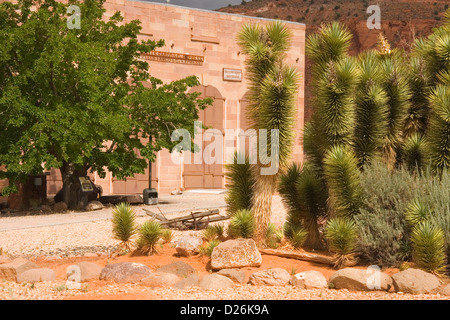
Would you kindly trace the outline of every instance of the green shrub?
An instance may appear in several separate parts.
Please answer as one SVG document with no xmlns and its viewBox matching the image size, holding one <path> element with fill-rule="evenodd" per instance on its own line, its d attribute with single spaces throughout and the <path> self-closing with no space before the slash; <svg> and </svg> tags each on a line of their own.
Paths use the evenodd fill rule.
<svg viewBox="0 0 450 320">
<path fill-rule="evenodd" d="M 173 239 L 174 235 L 172 231 L 173 230 L 167 229 L 163 229 L 161 235 L 162 240 L 163 238 L 164 243 L 170 243 Z"/>
<path fill-rule="evenodd" d="M 120 240 L 122 245 L 124 249 L 129 250 L 132 244 L 131 239 L 137 232 L 136 218 L 135 213 L 132 207 L 127 203 L 119 203 L 114 209 L 112 213 L 113 235 L 115 239 Z"/>
<path fill-rule="evenodd" d="M 163 231 L 160 224 L 155 221 L 147 221 L 139 228 L 139 237 L 137 240 L 137 249 L 145 254 L 152 254 L 157 252 L 156 248 L 157 242 L 161 239 Z"/>
<path fill-rule="evenodd" d="M 292 246 L 295 249 L 300 249 L 305 243 L 308 235 L 308 231 L 300 224 L 295 225 L 287 221 L 284 225 L 284 235 L 288 241 Z"/>
<path fill-rule="evenodd" d="M 421 223 L 429 220 L 430 216 L 429 212 L 429 208 L 423 203 L 417 199 L 414 199 L 408 206 L 406 209 L 405 214 L 405 218 L 408 223 L 409 223 L 410 227 L 414 227 Z"/>
<path fill-rule="evenodd" d="M 241 159 L 241 155 L 235 152 L 233 162 L 234 163 L 226 165 L 226 176 L 230 182 L 226 186 L 228 190 L 225 199 L 228 213 L 232 215 L 240 209 L 250 209 L 252 204 L 253 187 L 255 180 L 251 172 L 251 169 L 248 157 Z"/>
<path fill-rule="evenodd" d="M 283 230 L 276 227 L 276 225 L 272 223 L 270 223 L 266 231 L 265 245 L 270 248 L 274 249 L 278 248 L 281 241 L 283 237 Z"/>
<path fill-rule="evenodd" d="M 208 242 L 220 238 L 222 238 L 224 234 L 224 229 L 223 225 L 209 225 L 202 233 L 202 238 Z"/>
<path fill-rule="evenodd" d="M 206 246 L 203 246 L 199 247 L 199 253 L 202 255 L 208 256 L 210 257 L 214 248 L 220 244 L 220 241 L 216 239 L 215 240 L 209 241 Z"/>
<path fill-rule="evenodd" d="M 435 227 L 430 222 L 426 221 L 420 223 L 413 228 L 411 239 L 413 251 L 413 260 L 420 268 L 433 273 L 440 273 L 445 270 L 446 263 L 445 244 L 444 234 L 441 228 Z"/>
<path fill-rule="evenodd" d="M 253 236 L 255 229 L 255 222 L 253 213 L 249 210 L 242 209 L 244 210 L 238 210 L 232 217 L 229 224 L 228 229 L 228 235 L 233 238 L 250 238 Z"/>
<path fill-rule="evenodd" d="M 338 217 L 339 218 L 334 218 L 328 221 L 325 228 L 325 237 L 327 241 L 330 251 L 334 253 L 336 261 L 334 267 L 336 268 L 340 268 L 345 265 L 346 261 L 353 259 L 356 246 L 356 242 L 358 234 L 356 224 L 352 219 L 348 218 Z"/>
</svg>

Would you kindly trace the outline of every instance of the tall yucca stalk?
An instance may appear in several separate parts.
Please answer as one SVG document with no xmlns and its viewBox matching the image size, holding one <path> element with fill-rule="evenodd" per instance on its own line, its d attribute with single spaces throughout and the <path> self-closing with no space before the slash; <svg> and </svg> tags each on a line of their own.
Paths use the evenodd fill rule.
<svg viewBox="0 0 450 320">
<path fill-rule="evenodd" d="M 130 250 L 132 246 L 132 238 L 136 233 L 137 231 L 136 216 L 134 211 L 130 204 L 126 203 L 119 203 L 114 209 L 112 213 L 113 234 L 114 238 L 121 241 L 121 244 L 124 249 Z"/>
<path fill-rule="evenodd" d="M 294 230 L 300 229 L 304 228 L 307 232 L 307 237 L 305 242 L 305 246 L 317 249 L 321 248 L 322 244 L 319 229 L 318 219 L 326 216 L 327 210 L 327 193 L 325 184 L 314 169 L 310 165 L 306 164 L 301 169 L 297 164 L 292 164 L 289 168 L 287 172 L 280 177 L 279 191 L 284 203 L 288 209 L 288 213 L 287 222 L 289 227 Z"/>
<path fill-rule="evenodd" d="M 361 71 L 361 77 L 356 90 L 356 116 L 354 138 L 354 148 L 360 169 L 366 164 L 370 164 L 379 152 L 383 144 L 387 129 L 387 97 L 386 93 L 380 84 L 382 74 L 380 73 L 379 61 L 376 52 L 372 51 L 368 51 L 360 55 L 358 60 L 359 68 Z"/>
<path fill-rule="evenodd" d="M 403 131 L 408 111 L 410 108 L 410 98 L 411 94 L 408 82 L 406 65 L 407 61 L 404 52 L 396 49 L 387 54 L 379 54 L 380 60 L 380 66 L 382 73 L 381 85 L 387 95 L 387 131 L 384 139 L 383 152 L 385 161 L 389 168 L 393 169 L 399 159 L 398 153 L 402 149 L 404 132 Z"/>
<path fill-rule="evenodd" d="M 359 170 L 357 164 L 357 160 L 351 149 L 345 149 L 341 147 L 333 147 L 327 154 L 324 161 L 324 173 L 328 183 L 331 205 L 334 210 L 336 215 L 351 218 L 358 213 L 361 205 L 361 192 Z"/>
<path fill-rule="evenodd" d="M 433 226 L 430 222 L 426 221 L 415 226 L 412 232 L 411 239 L 413 251 L 413 260 L 417 263 L 419 267 L 427 271 L 438 274 L 445 271 L 446 265 L 445 243 L 444 234 L 441 228 Z"/>
<path fill-rule="evenodd" d="M 243 156 L 236 152 L 234 156 L 232 164 L 227 164 L 226 167 L 227 186 L 227 193 L 225 199 L 227 206 L 227 212 L 231 215 L 241 209 L 251 209 L 254 183 L 254 178 L 252 174 L 248 156 L 243 157 Z"/>
<path fill-rule="evenodd" d="M 291 34 L 288 28 L 280 22 L 274 22 L 265 26 L 257 25 L 244 25 L 238 36 L 238 42 L 243 52 L 247 57 L 246 62 L 249 84 L 249 121 L 252 128 L 258 130 L 265 129 L 268 133 L 266 151 L 258 144 L 258 164 L 253 166 L 252 170 L 255 180 L 253 191 L 252 208 L 255 217 L 256 229 L 254 237 L 258 244 L 262 244 L 270 221 L 272 198 L 275 191 L 279 172 L 284 171 L 289 162 L 294 141 L 295 107 L 295 100 L 298 88 L 299 76 L 295 68 L 284 65 L 285 56 L 290 47 Z M 262 171 L 270 165 L 266 164 L 267 157 L 277 158 L 276 173 L 271 172 L 266 174 Z M 275 132 L 278 142 L 272 140 L 271 130 L 276 130 Z"/>
<path fill-rule="evenodd" d="M 429 99 L 432 110 L 432 114 L 431 116 L 428 136 L 430 157 L 434 171 L 441 174 L 445 168 L 450 168 L 450 86 L 438 85 L 434 89 L 430 95 Z"/>
</svg>

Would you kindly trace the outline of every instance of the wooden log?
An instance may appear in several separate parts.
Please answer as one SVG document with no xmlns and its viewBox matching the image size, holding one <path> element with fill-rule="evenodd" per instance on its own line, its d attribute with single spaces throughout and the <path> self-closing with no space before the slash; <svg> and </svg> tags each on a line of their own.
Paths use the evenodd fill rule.
<svg viewBox="0 0 450 320">
<path fill-rule="evenodd" d="M 166 224 L 171 224 L 173 223 L 187 221 L 201 218 L 213 215 L 219 214 L 219 210 L 217 209 L 215 210 L 211 210 L 203 212 L 195 212 L 190 215 L 183 216 L 181 217 L 170 219 L 167 220 L 162 223 Z"/>
<path fill-rule="evenodd" d="M 322 264 L 324 264 L 332 266 L 334 265 L 334 259 L 331 257 L 303 252 L 295 252 L 283 250 L 267 249 L 259 249 L 260 253 L 262 254 L 279 256 L 280 257 L 290 258 L 300 260 L 314 262 Z"/>
</svg>

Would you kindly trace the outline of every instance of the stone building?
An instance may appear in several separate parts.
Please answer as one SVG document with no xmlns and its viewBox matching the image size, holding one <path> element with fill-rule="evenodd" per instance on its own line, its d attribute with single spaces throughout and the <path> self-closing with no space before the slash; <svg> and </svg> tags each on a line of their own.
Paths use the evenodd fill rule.
<svg viewBox="0 0 450 320">
<path fill-rule="evenodd" d="M 224 134 L 226 130 L 241 128 L 245 130 L 248 126 L 245 117 L 247 85 L 245 66 L 245 57 L 240 51 L 236 38 L 243 24 L 248 23 L 266 24 L 272 20 L 266 19 L 183 7 L 172 5 L 130 0 L 107 0 L 105 4 L 107 18 L 117 11 L 121 11 L 125 22 L 138 19 L 142 22 L 141 39 L 165 39 L 165 47 L 159 48 L 153 54 L 141 57 L 148 60 L 152 76 L 168 82 L 196 74 L 201 84 L 196 90 L 201 92 L 203 96 L 214 98 L 213 105 L 200 113 L 200 119 L 204 125 L 217 129 Z M 198 164 L 174 163 L 169 150 L 163 150 L 157 153 L 157 159 L 152 165 L 152 186 L 161 194 L 166 194 L 175 189 L 220 189 L 225 188 L 224 164 Z M 304 81 L 305 51 L 305 25 L 287 21 L 286 24 L 292 32 L 292 46 L 287 56 L 287 62 L 297 68 L 302 77 L 300 83 L 297 100 L 296 133 L 296 142 L 293 151 L 293 160 L 299 162 L 303 160 L 303 153 L 300 135 L 303 131 L 304 119 Z M 145 172 L 123 180 L 116 180 L 109 172 L 103 180 L 95 173 L 90 174 L 94 183 L 102 186 L 104 194 L 142 194 L 142 190 L 149 187 L 149 173 Z M 47 178 L 47 194 L 54 194 L 63 186 L 59 171 L 54 169 Z M 236 140 L 232 148 L 239 144 Z"/>
</svg>

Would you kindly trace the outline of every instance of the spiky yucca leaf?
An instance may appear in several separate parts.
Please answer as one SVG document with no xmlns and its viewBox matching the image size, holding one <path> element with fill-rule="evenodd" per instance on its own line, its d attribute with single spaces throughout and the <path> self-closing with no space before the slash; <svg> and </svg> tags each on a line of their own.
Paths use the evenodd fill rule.
<svg viewBox="0 0 450 320">
<path fill-rule="evenodd" d="M 358 60 L 361 73 L 360 80 L 356 89 L 356 114 L 354 144 L 355 153 L 358 159 L 359 166 L 362 168 L 366 163 L 371 163 L 383 145 L 383 139 L 386 134 L 388 126 L 387 123 L 387 116 L 388 112 L 387 105 L 387 97 L 386 93 L 380 84 L 382 74 L 380 71 L 378 56 L 373 50 L 360 55 Z"/>
<path fill-rule="evenodd" d="M 136 220 L 136 216 L 134 211 L 130 204 L 126 203 L 121 203 L 116 205 L 112 213 L 113 235 L 115 239 L 120 240 L 123 247 L 127 250 L 131 249 L 132 243 L 132 237 L 136 234 L 137 230 Z"/>
<path fill-rule="evenodd" d="M 296 224 L 286 221 L 283 228 L 284 232 L 284 235 L 288 241 L 292 246 L 294 249 L 298 249 L 302 247 L 307 239 L 308 233 L 309 232 L 305 229 L 303 227 L 300 223 Z"/>
<path fill-rule="evenodd" d="M 343 266 L 348 261 L 354 258 L 354 252 L 355 252 L 357 236 L 358 236 L 355 222 L 351 219 L 345 218 L 333 218 L 327 222 L 325 229 L 325 237 L 328 243 L 330 249 L 335 255 L 335 268 L 339 268 Z"/>
<path fill-rule="evenodd" d="M 225 199 L 228 207 L 227 208 L 228 213 L 232 215 L 240 209 L 251 209 L 254 183 L 254 178 L 251 169 L 248 156 L 242 155 L 236 152 L 233 159 L 233 163 L 225 165 L 226 169 L 227 185 L 227 193 Z"/>
<path fill-rule="evenodd" d="M 209 225 L 202 233 L 202 238 L 207 241 L 209 242 L 218 238 L 223 237 L 224 230 L 223 225 Z"/>
<path fill-rule="evenodd" d="M 343 216 L 351 218 L 354 215 L 358 213 L 361 203 L 361 192 L 359 171 L 356 158 L 351 150 L 338 147 L 334 147 L 327 154 L 324 161 L 324 172 L 329 188 L 329 192 L 332 199 L 334 210 L 338 216 Z"/>
<path fill-rule="evenodd" d="M 238 210 L 232 217 L 229 224 L 228 229 L 228 235 L 233 238 L 250 238 L 253 236 L 255 229 L 255 221 L 253 213 L 249 210 Z"/>
<path fill-rule="evenodd" d="M 158 242 L 161 238 L 163 230 L 162 230 L 161 226 L 158 222 L 150 220 L 143 223 L 139 229 L 139 237 L 136 242 L 138 250 L 145 254 L 149 254 L 157 253 L 156 246 Z"/>
<path fill-rule="evenodd" d="M 442 173 L 445 168 L 450 168 L 450 88 L 442 85 L 437 85 L 431 93 L 429 99 L 431 107 L 433 111 L 431 116 L 428 136 L 429 146 L 429 150 L 433 168 L 437 173 Z"/>
<path fill-rule="evenodd" d="M 419 267 L 429 272 L 436 273 L 440 273 L 444 271 L 446 266 L 445 241 L 442 229 L 433 226 L 429 221 L 424 221 L 415 226 L 412 232 L 411 239 L 413 250 L 413 260 L 417 263 Z"/>
<path fill-rule="evenodd" d="M 403 160 L 409 170 L 412 171 L 417 170 L 421 172 L 428 161 L 427 148 L 427 143 L 426 139 L 423 134 L 417 133 L 413 133 L 405 142 L 403 150 Z"/>
<path fill-rule="evenodd" d="M 172 230 L 168 229 L 163 229 L 161 233 L 161 238 L 163 239 L 164 243 L 169 243 L 173 240 L 174 236 Z"/>
<path fill-rule="evenodd" d="M 270 248 L 274 249 L 278 248 L 283 236 L 283 230 L 276 227 L 276 225 L 272 223 L 270 223 L 267 228 L 266 233 L 265 245 Z"/>
<path fill-rule="evenodd" d="M 409 223 L 410 227 L 414 227 L 423 222 L 425 222 L 429 220 L 430 216 L 430 208 L 418 199 L 414 199 L 408 206 L 405 211 L 405 218 L 408 223 Z"/>
</svg>

